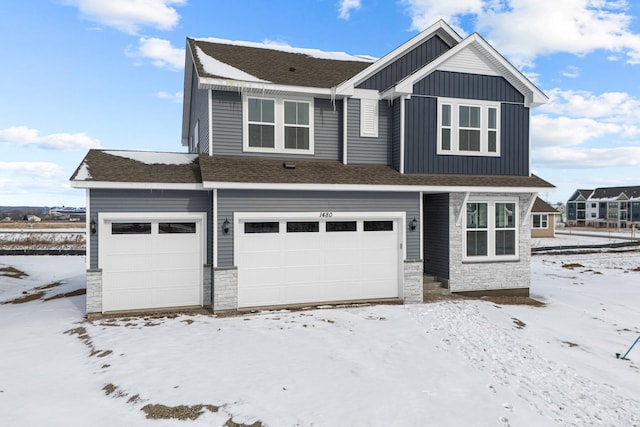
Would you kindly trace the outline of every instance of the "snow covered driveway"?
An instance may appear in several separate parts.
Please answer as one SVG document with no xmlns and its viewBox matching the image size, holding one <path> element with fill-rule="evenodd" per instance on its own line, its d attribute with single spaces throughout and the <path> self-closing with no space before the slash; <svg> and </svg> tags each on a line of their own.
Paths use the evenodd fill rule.
<svg viewBox="0 0 640 427">
<path fill-rule="evenodd" d="M 49 299 L 83 287 L 83 257 L 0 257 L 0 426 L 117 426 L 222 426 L 230 422 L 271 426 L 441 426 L 640 425 L 640 348 L 632 350 L 627 361 L 615 359 L 615 352 L 624 352 L 640 332 L 640 252 L 627 251 L 619 253 L 533 257 L 532 295 L 546 303 L 545 307 L 499 305 L 487 301 L 459 300 L 420 305 L 359 307 L 269 312 L 232 317 L 193 315 L 107 319 L 90 322 L 83 321 L 84 296 Z M 195 413 L 195 419 L 150 419 L 146 414 L 172 416 Z M 37 293 L 43 296 L 20 304 L 1 303 Z M 20 278 L 9 266 L 30 275 Z"/>
</svg>

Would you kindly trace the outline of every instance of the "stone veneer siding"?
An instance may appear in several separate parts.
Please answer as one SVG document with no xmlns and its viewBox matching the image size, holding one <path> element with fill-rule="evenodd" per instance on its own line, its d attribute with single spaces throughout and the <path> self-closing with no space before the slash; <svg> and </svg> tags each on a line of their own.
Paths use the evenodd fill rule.
<svg viewBox="0 0 640 427">
<path fill-rule="evenodd" d="M 405 304 L 423 303 L 423 260 L 405 260 L 404 265 L 403 300 Z"/>
<path fill-rule="evenodd" d="M 102 313 L 102 269 L 90 269 L 86 271 L 86 310 L 87 314 L 94 313 Z"/>
<path fill-rule="evenodd" d="M 450 212 L 449 218 L 450 240 L 450 269 L 449 288 L 451 292 L 456 292 L 513 289 L 526 289 L 530 288 L 531 231 L 529 218 L 523 223 L 532 193 L 498 194 L 473 193 L 469 196 L 491 199 L 499 197 L 515 197 L 519 199 L 518 233 L 519 245 L 519 260 L 515 261 L 479 262 L 462 261 L 463 251 L 463 220 L 458 227 L 456 221 L 459 211 L 463 208 L 464 193 L 451 193 L 449 206 Z"/>
<path fill-rule="evenodd" d="M 213 308 L 214 312 L 218 311 L 235 310 L 237 309 L 237 296 L 238 290 L 237 271 L 236 267 L 213 268 Z"/>
<path fill-rule="evenodd" d="M 212 278 L 213 280 L 212 265 L 203 265 L 203 289 L 202 293 L 203 297 L 203 307 L 211 307 L 212 303 Z"/>
</svg>

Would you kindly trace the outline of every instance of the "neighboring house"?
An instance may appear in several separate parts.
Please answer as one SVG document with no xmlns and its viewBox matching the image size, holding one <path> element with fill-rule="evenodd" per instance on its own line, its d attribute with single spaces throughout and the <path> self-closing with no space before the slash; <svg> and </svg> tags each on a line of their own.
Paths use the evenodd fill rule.
<svg viewBox="0 0 640 427">
<path fill-rule="evenodd" d="M 531 237 L 535 238 L 540 237 L 555 237 L 555 230 L 556 218 L 559 218 L 560 212 L 538 197 L 537 197 L 531 210 Z"/>
<path fill-rule="evenodd" d="M 567 225 L 572 226 L 584 226 L 614 228 L 629 228 L 633 227 L 640 228 L 640 186 L 630 186 L 628 187 L 603 187 L 592 190 L 576 190 L 567 202 Z"/>
<path fill-rule="evenodd" d="M 442 20 L 378 60 L 322 51 L 213 39 L 187 39 L 182 134 L 182 142 L 190 154 L 91 150 L 71 178 L 73 187 L 86 189 L 89 238 L 87 249 L 87 309 L 88 313 L 184 306 L 211 306 L 214 312 L 268 306 L 368 300 L 423 301 L 423 273 L 436 277 L 453 292 L 493 292 L 528 295 L 530 280 L 530 211 L 538 192 L 548 192 L 553 186 L 529 172 L 530 109 L 548 101 L 546 96 L 476 33 L 463 39 Z"/>
</svg>

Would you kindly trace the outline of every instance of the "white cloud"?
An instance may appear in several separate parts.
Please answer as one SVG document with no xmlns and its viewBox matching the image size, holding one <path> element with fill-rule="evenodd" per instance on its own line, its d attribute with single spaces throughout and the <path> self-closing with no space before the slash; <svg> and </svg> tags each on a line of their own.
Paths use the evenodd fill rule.
<svg viewBox="0 0 640 427">
<path fill-rule="evenodd" d="M 124 51 L 128 56 L 134 58 L 147 59 L 151 60 L 152 64 L 157 67 L 177 71 L 184 68 L 185 56 L 185 50 L 172 46 L 170 41 L 162 39 L 150 37 L 141 37 L 136 48 L 130 46 Z"/>
<path fill-rule="evenodd" d="M 565 68 L 565 70 L 561 73 L 564 77 L 571 78 L 576 78 L 580 76 L 580 69 L 577 67 L 573 66 L 569 66 Z"/>
<path fill-rule="evenodd" d="M 0 172 L 8 172 L 13 174 L 35 176 L 33 177 L 47 178 L 47 179 L 59 177 L 64 175 L 63 169 L 57 164 L 50 162 L 0 162 Z"/>
<path fill-rule="evenodd" d="M 632 17 L 625 12 L 629 5 L 624 1 L 594 0 L 452 0 L 448 1 L 434 0 L 401 0 L 412 20 L 412 27 L 421 30 L 439 19 L 444 19 L 455 27 L 459 26 L 462 18 L 471 18 L 475 24 L 474 30 L 481 32 L 500 52 L 504 54 L 518 67 L 531 66 L 538 55 L 566 52 L 577 55 L 583 55 L 599 49 L 616 54 L 624 54 L 628 63 L 640 63 L 640 35 L 631 30 Z"/>
<path fill-rule="evenodd" d="M 346 20 L 350 19 L 350 14 L 352 10 L 356 10 L 360 9 L 361 5 L 361 0 L 341 0 L 339 4 L 339 18 Z"/>
<path fill-rule="evenodd" d="M 587 148 L 565 147 L 546 147 L 534 151 L 533 156 L 533 163 L 540 167 L 551 168 L 578 169 L 585 169 L 615 167 L 635 167 L 640 166 L 640 147 Z"/>
<path fill-rule="evenodd" d="M 531 117 L 532 148 L 543 147 L 576 146 L 607 135 L 614 135 L 622 133 L 624 129 L 621 125 L 610 123 L 604 123 L 592 119 L 586 118 L 550 117 L 543 114 L 538 114 Z"/>
<path fill-rule="evenodd" d="M 546 92 L 550 99 L 548 103 L 538 108 L 538 111 L 575 117 L 585 117 L 602 119 L 613 122 L 626 123 L 640 123 L 640 100 L 625 92 L 607 92 L 597 95 L 587 91 L 564 90 L 556 88 Z"/>
<path fill-rule="evenodd" d="M 157 98 L 162 99 L 169 100 L 176 103 L 182 103 L 183 99 L 183 92 L 170 93 L 165 91 L 161 91 L 156 94 Z"/>
<path fill-rule="evenodd" d="M 176 10 L 173 6 L 180 6 L 185 4 L 187 0 L 68 0 L 67 4 L 77 7 L 83 17 L 91 21 L 111 27 L 130 34 L 136 34 L 142 26 L 165 30 L 173 29 L 177 24 L 180 17 Z"/>
<path fill-rule="evenodd" d="M 100 147 L 100 141 L 90 137 L 84 133 L 77 133 L 73 134 L 67 133 L 57 133 L 46 135 L 40 135 L 38 130 L 29 128 L 25 126 L 14 126 L 6 129 L 0 129 L 0 143 L 5 143 L 23 146 L 33 146 L 44 149 L 60 151 L 68 151 L 83 150 Z"/>
</svg>

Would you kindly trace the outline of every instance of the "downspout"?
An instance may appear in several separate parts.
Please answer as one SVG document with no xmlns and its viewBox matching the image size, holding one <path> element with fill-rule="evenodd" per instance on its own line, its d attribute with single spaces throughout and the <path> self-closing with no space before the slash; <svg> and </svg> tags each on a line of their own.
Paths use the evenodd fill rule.
<svg viewBox="0 0 640 427">
<path fill-rule="evenodd" d="M 213 245 L 212 252 L 213 260 L 212 264 L 214 269 L 218 267 L 218 212 L 217 189 L 213 189 L 213 231 L 212 229 L 213 237 Z"/>
<path fill-rule="evenodd" d="M 347 164 L 348 157 L 347 143 L 348 139 L 347 134 L 348 128 L 347 124 L 348 98 L 344 96 L 343 101 L 343 164 Z"/>
<path fill-rule="evenodd" d="M 209 155 L 213 157 L 213 138 L 212 136 L 213 130 L 212 117 L 213 119 L 212 110 L 212 94 L 213 90 L 208 89 L 208 114 L 207 118 L 208 126 L 208 137 Z"/>
</svg>

